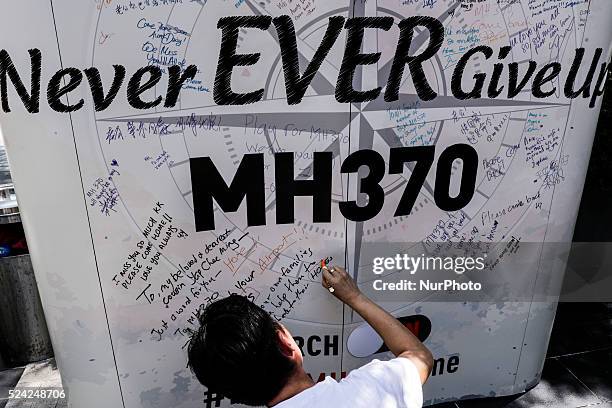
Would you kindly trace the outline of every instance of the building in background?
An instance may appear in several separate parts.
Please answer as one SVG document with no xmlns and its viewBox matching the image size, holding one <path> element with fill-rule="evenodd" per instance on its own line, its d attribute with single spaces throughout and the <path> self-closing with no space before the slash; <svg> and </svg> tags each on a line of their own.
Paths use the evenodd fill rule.
<svg viewBox="0 0 612 408">
<path fill-rule="evenodd" d="M 0 257 L 28 254 L 28 250 L 17 201 L 4 145 L 0 145 Z"/>
</svg>

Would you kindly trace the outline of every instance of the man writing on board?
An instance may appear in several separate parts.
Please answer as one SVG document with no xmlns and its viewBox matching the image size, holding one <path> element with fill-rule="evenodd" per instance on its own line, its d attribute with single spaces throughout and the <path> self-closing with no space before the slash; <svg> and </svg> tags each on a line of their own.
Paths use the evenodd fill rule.
<svg viewBox="0 0 612 408">
<path fill-rule="evenodd" d="M 303 368 L 303 357 L 300 349 L 287 329 L 246 298 L 238 295 L 232 295 L 209 305 L 199 316 L 201 326 L 191 339 L 188 350 L 189 366 L 200 382 L 213 392 L 221 394 L 235 402 L 257 406 L 265 405 L 278 408 L 311 407 L 351 407 L 414 408 L 422 406 L 422 386 L 428 378 L 433 364 L 432 354 L 410 331 L 395 318 L 362 294 L 353 280 L 344 269 L 339 267 L 329 268 L 324 265 L 322 284 L 335 296 L 358 313 L 382 338 L 396 358 L 384 362 L 375 360 L 358 369 L 351 371 L 348 376 L 338 382 L 330 377 L 316 384 Z"/>
</svg>

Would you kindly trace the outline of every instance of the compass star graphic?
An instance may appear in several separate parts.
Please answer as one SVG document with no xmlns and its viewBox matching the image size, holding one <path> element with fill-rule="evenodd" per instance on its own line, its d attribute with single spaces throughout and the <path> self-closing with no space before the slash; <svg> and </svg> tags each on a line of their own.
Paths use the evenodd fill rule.
<svg viewBox="0 0 612 408">
<path fill-rule="evenodd" d="M 265 83 L 265 100 L 246 106 L 219 106 L 213 105 L 190 107 L 148 113 L 98 118 L 98 122 L 130 122 L 157 123 L 160 119 L 167 124 L 177 124 L 188 116 L 200 120 L 211 116 L 218 118 L 224 129 L 257 129 L 261 123 L 280 123 L 289 124 L 298 129 L 308 129 L 313 123 L 324 129 L 336 129 L 339 133 L 348 134 L 348 143 L 342 143 L 338 137 L 324 145 L 317 145 L 313 150 L 333 152 L 334 160 L 341 160 L 357 150 L 401 147 L 407 145 L 399 133 L 397 123 L 389 119 L 389 110 L 413 106 L 421 119 L 411 125 L 429 125 L 436 130 L 427 143 L 435 146 L 440 139 L 445 122 L 453 120 L 453 112 L 459 109 L 468 109 L 482 116 L 538 110 L 564 106 L 558 103 L 495 99 L 460 100 L 446 94 L 446 76 L 439 58 L 431 61 L 430 73 L 436 76 L 438 96 L 432 101 L 421 101 L 410 87 L 410 73 L 405 70 L 399 101 L 387 103 L 381 98 L 367 103 L 340 104 L 334 99 L 335 83 L 339 70 L 338 64 L 328 59 L 323 64 L 310 85 L 311 90 L 299 105 L 288 105 L 278 83 L 283 70 L 279 68 L 280 56 L 279 52 Z M 314 27 L 323 27 L 330 15 L 344 15 L 348 17 L 391 15 L 398 21 L 404 17 L 398 13 L 378 5 L 378 1 L 351 1 L 348 6 L 321 15 L 296 31 L 301 70 L 310 61 L 318 44 L 309 38 Z M 345 261 L 348 269 L 357 281 L 360 268 L 361 253 L 364 242 L 364 222 L 345 221 L 344 229 L 346 242 Z M 385 62 L 382 58 L 376 65 L 359 66 L 356 71 L 354 89 L 371 89 L 385 84 L 394 59 L 388 58 Z M 355 200 L 362 206 L 366 204 L 367 196 L 359 192 L 359 180 L 367 175 L 367 169 L 363 168 L 356 174 L 342 176 L 340 192 L 334 191 L 334 201 Z M 279 144 L 284 142 L 266 127 L 264 134 L 271 152 L 301 149 L 305 151 L 312 149 L 316 139 L 295 142 L 286 149 Z M 366 30 L 362 52 L 379 52 L 381 33 Z M 312 162 L 310 157 L 296 158 L 297 180 L 311 177 Z M 458 2 L 450 0 L 446 9 L 436 18 L 446 25 L 459 13 Z M 408 180 L 415 164 L 407 162 L 405 174 L 389 188 L 388 195 L 401 188 Z M 412 51 L 417 52 L 428 44 L 428 31 L 424 30 L 414 36 Z M 245 3 L 255 15 L 269 14 L 264 3 L 247 0 Z M 433 202 L 433 188 L 427 179 L 419 195 L 427 202 Z M 271 193 L 267 201 L 267 212 L 275 208 L 275 196 Z M 257 116 L 257 122 L 245 123 L 245 114 Z M 268 30 L 269 35 L 278 43 L 274 30 Z M 191 190 L 182 193 L 187 201 Z M 235 156 L 234 164 L 239 164 L 239 158 Z"/>
</svg>

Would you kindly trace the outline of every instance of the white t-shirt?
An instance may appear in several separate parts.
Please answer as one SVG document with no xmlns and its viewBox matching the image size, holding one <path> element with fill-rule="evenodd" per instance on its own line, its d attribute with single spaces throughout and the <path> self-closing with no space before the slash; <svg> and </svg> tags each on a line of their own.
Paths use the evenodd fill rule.
<svg viewBox="0 0 612 408">
<path fill-rule="evenodd" d="M 325 380 L 278 404 L 273 408 L 323 408 L 327 407 L 338 408 L 344 407 L 359 408 L 370 408 L 374 407 L 387 408 L 421 408 L 423 401 L 422 386 L 419 374 L 415 365 L 407 358 L 400 357 L 387 361 L 374 360 L 360 368 L 350 372 L 348 376 L 339 382 L 328 376 Z"/>
</svg>

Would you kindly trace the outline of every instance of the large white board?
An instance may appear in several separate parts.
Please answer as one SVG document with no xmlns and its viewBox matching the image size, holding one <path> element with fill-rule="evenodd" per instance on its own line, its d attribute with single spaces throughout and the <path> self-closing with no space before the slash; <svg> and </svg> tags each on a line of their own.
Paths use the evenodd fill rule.
<svg viewBox="0 0 612 408">
<path fill-rule="evenodd" d="M 399 243 L 416 243 L 402 250 L 419 255 L 436 243 L 481 240 L 493 254 L 497 246 L 514 239 L 529 243 L 570 241 L 600 105 L 590 110 L 589 99 L 568 99 L 562 94 L 563 80 L 556 83 L 559 93 L 536 100 L 528 90 L 511 99 L 480 99 L 463 102 L 450 97 L 451 74 L 461 55 L 476 45 L 513 46 L 507 62 L 561 62 L 566 75 L 577 47 L 587 48 L 583 76 L 597 47 L 604 48 L 602 59 L 609 60 L 612 4 L 605 0 L 578 1 L 332 0 L 273 1 L 139 0 L 47 1 L 24 0 L 1 5 L 2 44 L 28 84 L 29 48 L 42 50 L 44 79 L 63 67 L 99 67 L 106 92 L 113 74 L 112 64 L 124 64 L 129 75 L 144 65 L 197 64 L 197 78 L 185 85 L 176 108 L 139 111 L 128 105 L 124 86 L 110 108 L 95 113 L 86 82 L 68 96 L 73 103 L 84 97 L 85 107 L 69 115 L 57 113 L 41 102 L 41 113 L 28 114 L 9 84 L 11 111 L 0 117 L 36 273 L 59 366 L 73 407 L 171 407 L 229 406 L 230 400 L 206 393 L 186 367 L 185 345 L 199 305 L 231 293 L 246 294 L 284 323 L 303 344 L 306 369 L 315 379 L 324 374 L 338 377 L 374 358 L 390 358 L 388 352 L 362 356 L 347 347 L 347 341 L 363 321 L 321 288 L 318 264 L 323 257 L 346 266 L 365 291 L 371 292 L 372 256 L 393 256 Z M 337 103 L 333 93 L 347 38 L 343 32 L 299 105 L 287 106 L 279 45 L 272 31 L 244 30 L 239 37 L 239 53 L 262 53 L 257 65 L 235 68 L 232 80 L 235 91 L 264 88 L 264 100 L 252 105 L 232 107 L 215 105 L 212 93 L 221 37 L 216 21 L 228 15 L 290 15 L 295 24 L 302 61 L 310 61 L 332 16 L 392 16 L 396 21 L 415 14 L 437 17 L 445 26 L 445 40 L 439 53 L 423 67 L 439 97 L 435 101 L 369 105 Z M 427 403 L 471 397 L 512 394 L 524 390 L 539 380 L 556 303 L 529 301 L 529 293 L 523 301 L 501 303 L 488 301 L 452 302 L 402 299 L 380 303 L 399 317 L 424 315 L 432 326 L 426 341 L 437 360 L 435 374 L 424 388 Z M 387 159 L 390 147 L 436 145 L 436 159 L 447 146 L 457 143 L 472 144 L 479 156 L 476 194 L 465 208 L 450 213 L 437 208 L 432 193 L 436 172 L 431 170 L 410 216 L 392 217 L 408 175 L 384 176 L 385 206 L 375 218 L 362 223 L 346 221 L 338 210 L 338 202 L 357 197 L 358 175 L 339 175 L 341 161 L 357 150 L 372 149 Z M 215 212 L 216 230 L 195 232 L 189 158 L 211 157 L 226 180 L 231 180 L 244 154 L 264 153 L 268 225 L 247 227 L 244 204 L 236 213 Z M 297 198 L 295 224 L 274 224 L 274 152 L 295 152 L 295 173 L 308 172 L 314 152 L 332 151 L 334 171 L 331 223 L 312 224 L 312 200 Z M 564 260 L 540 247 L 518 253 L 525 271 L 519 279 L 535 294 L 538 285 L 560 287 Z M 399 32 L 395 25 L 390 31 L 366 32 L 364 50 L 383 53 L 378 65 L 364 67 L 359 80 L 365 89 L 385 85 Z M 472 61 L 467 71 L 492 73 L 492 62 Z M 413 96 L 414 86 L 406 74 L 400 93 Z M 165 94 L 166 76 L 147 96 Z M 426 34 L 417 35 L 417 42 L 426 43 Z"/>
</svg>

